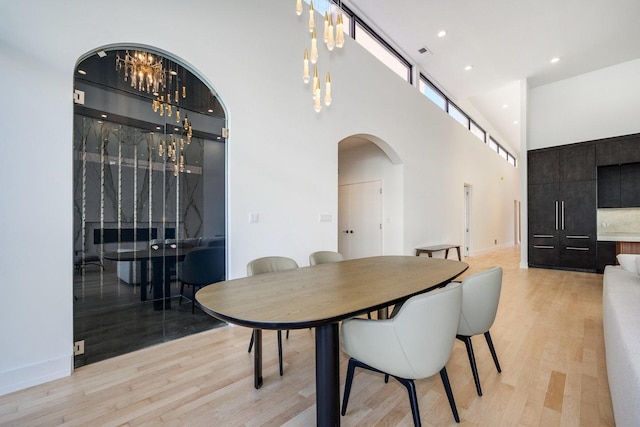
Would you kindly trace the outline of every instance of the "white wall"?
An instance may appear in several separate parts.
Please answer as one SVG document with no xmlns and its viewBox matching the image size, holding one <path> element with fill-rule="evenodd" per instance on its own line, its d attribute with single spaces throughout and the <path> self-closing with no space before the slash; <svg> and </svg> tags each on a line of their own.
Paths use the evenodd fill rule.
<svg viewBox="0 0 640 427">
<path fill-rule="evenodd" d="M 529 95 L 529 111 L 530 113 L 528 150 L 636 133 L 640 132 L 640 58 L 575 77 L 531 89 Z"/>
<path fill-rule="evenodd" d="M 403 252 L 410 255 L 415 245 L 462 239 L 462 183 L 474 185 L 475 246 L 478 251 L 508 240 L 514 226 L 511 217 L 513 199 L 518 199 L 518 171 L 509 165 L 351 40 L 328 59 L 323 51 L 320 64 L 330 64 L 334 93 L 334 105 L 318 114 L 313 111 L 309 91 L 301 79 L 301 58 L 308 37 L 303 19 L 295 17 L 293 2 L 235 1 L 113 1 L 108 4 L 84 0 L 67 0 L 63 9 L 58 3 L 43 0 L 3 1 L 0 7 L 0 76 L 5 84 L 0 114 L 5 125 L 1 145 L 5 161 L 0 169 L 0 239 L 3 249 L 0 259 L 2 299 L 0 303 L 0 394 L 70 374 L 72 364 L 73 318 L 72 177 L 73 75 L 76 62 L 82 56 L 101 47 L 130 43 L 152 46 L 186 63 L 217 91 L 227 111 L 230 134 L 228 141 L 228 223 L 229 277 L 244 277 L 247 260 L 269 254 L 290 256 L 306 266 L 309 252 L 337 244 L 336 223 L 320 223 L 319 213 L 328 213 L 337 219 L 338 141 L 362 133 L 372 134 L 391 145 L 403 163 L 402 225 L 397 241 L 403 241 Z M 157 31 L 152 22 L 158 13 L 174 22 L 189 20 L 174 31 Z M 249 224 L 249 213 L 260 213 L 260 223 Z M 131 17 L 149 17 L 132 26 Z"/>
</svg>

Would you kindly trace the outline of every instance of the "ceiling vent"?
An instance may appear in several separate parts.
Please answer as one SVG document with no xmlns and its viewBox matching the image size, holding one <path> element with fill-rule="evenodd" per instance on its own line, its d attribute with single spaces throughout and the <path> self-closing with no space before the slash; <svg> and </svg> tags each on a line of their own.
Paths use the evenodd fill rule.
<svg viewBox="0 0 640 427">
<path fill-rule="evenodd" d="M 429 56 L 433 55 L 433 52 L 429 50 L 426 46 L 425 46 L 417 50 L 421 54 L 425 54 Z"/>
</svg>

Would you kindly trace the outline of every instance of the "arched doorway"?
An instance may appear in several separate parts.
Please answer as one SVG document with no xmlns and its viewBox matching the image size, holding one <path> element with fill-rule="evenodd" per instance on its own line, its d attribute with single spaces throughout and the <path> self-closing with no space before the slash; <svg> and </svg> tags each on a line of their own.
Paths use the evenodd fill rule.
<svg viewBox="0 0 640 427">
<path fill-rule="evenodd" d="M 226 238 L 226 112 L 214 91 L 192 70 L 170 55 L 147 47 L 113 46 L 97 50 L 79 60 L 74 74 L 74 339 L 77 350 L 85 350 L 75 358 L 75 367 L 218 326 L 220 322 L 197 310 L 191 314 L 191 302 L 182 305 L 179 279 L 181 272 L 183 255 L 194 248 L 216 246 L 224 248 L 217 252 L 225 259 Z"/>
<path fill-rule="evenodd" d="M 350 136 L 340 141 L 338 153 L 339 174 L 338 185 L 338 250 L 348 258 L 354 258 L 379 255 L 403 254 L 403 186 L 404 174 L 402 162 L 396 152 L 390 145 L 373 135 L 360 134 Z"/>
</svg>

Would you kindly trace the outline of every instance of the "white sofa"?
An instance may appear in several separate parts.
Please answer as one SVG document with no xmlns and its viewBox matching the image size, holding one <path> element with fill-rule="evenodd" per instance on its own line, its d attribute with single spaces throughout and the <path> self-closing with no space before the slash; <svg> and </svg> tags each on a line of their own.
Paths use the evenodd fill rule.
<svg viewBox="0 0 640 427">
<path fill-rule="evenodd" d="M 617 427 L 640 426 L 640 274 L 640 255 L 618 255 L 620 266 L 607 266 L 604 271 L 603 282 L 603 318 L 607 373 L 615 420 Z"/>
</svg>

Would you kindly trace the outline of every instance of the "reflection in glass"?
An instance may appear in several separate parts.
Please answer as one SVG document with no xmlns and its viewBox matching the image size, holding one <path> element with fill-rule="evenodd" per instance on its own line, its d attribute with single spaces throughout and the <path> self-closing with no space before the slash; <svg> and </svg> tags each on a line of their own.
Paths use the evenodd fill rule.
<svg viewBox="0 0 640 427">
<path fill-rule="evenodd" d="M 85 355 L 75 358 L 78 366 L 213 327 L 221 324 L 199 310 L 192 314 L 190 304 L 181 304 L 178 281 L 183 253 L 194 247 L 212 245 L 225 246 L 225 140 L 223 134 L 226 118 L 221 105 L 210 89 L 191 73 L 166 58 L 161 59 L 182 72 L 175 76 L 187 97 L 176 96 L 172 101 L 173 114 L 159 115 L 154 109 L 154 94 L 141 93 L 124 81 L 114 66 L 116 56 L 125 52 L 113 50 L 101 56 L 92 55 L 78 65 L 86 74 L 76 74 L 75 89 L 84 92 L 84 104 L 75 104 L 74 127 L 74 249 L 75 253 L 74 296 L 74 341 L 85 340 Z M 175 123 L 178 109 L 183 119 Z M 94 265 L 86 261 L 98 259 Z"/>
</svg>

